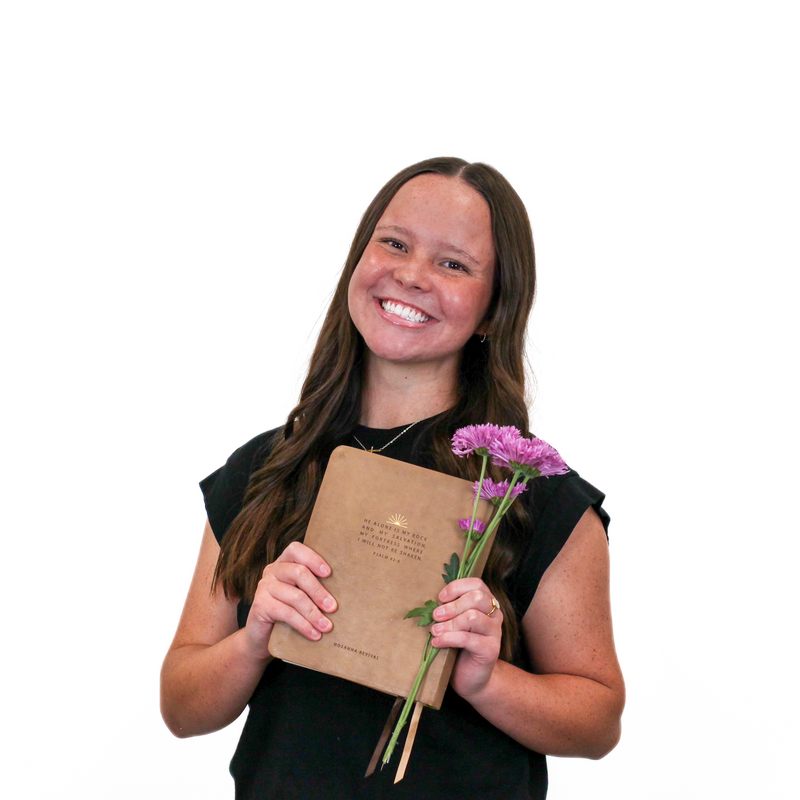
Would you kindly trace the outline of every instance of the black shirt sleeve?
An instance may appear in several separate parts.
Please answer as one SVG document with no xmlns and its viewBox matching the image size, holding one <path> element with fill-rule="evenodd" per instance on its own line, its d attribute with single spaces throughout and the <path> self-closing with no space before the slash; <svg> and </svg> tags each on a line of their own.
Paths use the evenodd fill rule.
<svg viewBox="0 0 800 800">
<path fill-rule="evenodd" d="M 522 532 L 525 544 L 520 548 L 519 565 L 508 578 L 509 597 L 520 619 L 524 616 L 547 569 L 559 553 L 585 511 L 591 506 L 597 512 L 607 533 L 610 517 L 602 507 L 605 495 L 572 470 L 565 475 L 534 479 L 523 497 L 528 506 L 531 521 L 530 530 Z M 274 429 L 255 437 L 232 453 L 225 464 L 200 482 L 209 522 L 216 539 L 220 543 L 241 508 L 251 473 L 264 463 L 281 429 Z"/>
<path fill-rule="evenodd" d="M 511 579 L 511 599 L 520 618 L 525 614 L 534 596 L 544 573 L 559 553 L 585 511 L 591 506 L 598 513 L 607 535 L 610 517 L 602 507 L 605 495 L 585 480 L 574 470 L 562 476 L 534 479 L 530 485 L 529 505 L 532 521 L 532 528 L 518 568 Z"/>
<path fill-rule="evenodd" d="M 257 436 L 231 454 L 226 463 L 201 481 L 199 485 L 203 495 L 209 523 L 216 539 L 220 542 L 242 507 L 245 492 L 252 472 L 263 464 L 280 429 L 275 429 Z"/>
</svg>

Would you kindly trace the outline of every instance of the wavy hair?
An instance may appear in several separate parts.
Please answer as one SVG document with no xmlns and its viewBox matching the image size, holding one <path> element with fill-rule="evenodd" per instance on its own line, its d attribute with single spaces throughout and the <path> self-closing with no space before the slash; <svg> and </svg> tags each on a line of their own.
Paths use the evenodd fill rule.
<svg viewBox="0 0 800 800">
<path fill-rule="evenodd" d="M 478 478 L 475 459 L 457 459 L 450 450 L 450 436 L 460 426 L 488 421 L 529 431 L 525 386 L 524 347 L 527 321 L 535 294 L 535 259 L 531 228 L 524 204 L 506 179 L 491 166 L 444 156 L 420 162 L 398 172 L 375 196 L 361 219 L 316 344 L 298 402 L 275 440 L 268 459 L 251 474 L 242 508 L 223 537 L 211 591 L 221 586 L 226 596 L 251 601 L 265 565 L 272 562 L 291 541 L 302 540 L 330 453 L 357 425 L 360 415 L 364 342 L 349 316 L 347 295 L 350 279 L 385 209 L 401 186 L 418 175 L 433 173 L 462 180 L 480 193 L 489 205 L 496 261 L 494 287 L 487 317 L 487 341 L 472 336 L 462 350 L 454 407 L 434 418 L 426 430 L 432 442 L 431 453 L 437 470 L 469 479 Z M 515 652 L 519 633 L 516 617 L 503 586 L 519 548 L 524 512 L 522 503 L 512 506 L 518 524 L 502 525 L 483 576 L 504 611 L 502 657 L 511 658 Z"/>
</svg>

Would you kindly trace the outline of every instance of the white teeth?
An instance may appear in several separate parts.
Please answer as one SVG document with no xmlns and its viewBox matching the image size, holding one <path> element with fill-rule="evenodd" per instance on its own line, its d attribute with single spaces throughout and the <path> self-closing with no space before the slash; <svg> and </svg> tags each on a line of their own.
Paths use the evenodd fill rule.
<svg viewBox="0 0 800 800">
<path fill-rule="evenodd" d="M 389 313 L 395 315 L 412 322 L 420 323 L 428 321 L 430 317 L 409 307 L 390 301 L 381 301 L 381 307 Z"/>
</svg>

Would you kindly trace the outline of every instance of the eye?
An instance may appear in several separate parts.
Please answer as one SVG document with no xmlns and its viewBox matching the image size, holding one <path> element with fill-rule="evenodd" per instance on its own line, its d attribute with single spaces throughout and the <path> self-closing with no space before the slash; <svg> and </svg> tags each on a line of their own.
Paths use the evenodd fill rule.
<svg viewBox="0 0 800 800">
<path fill-rule="evenodd" d="M 456 271 L 468 272 L 468 269 L 464 265 L 459 262 L 455 261 L 451 259 L 448 259 L 441 263 L 449 270 Z"/>
<path fill-rule="evenodd" d="M 406 249 L 404 244 L 398 240 L 390 238 L 384 238 L 379 241 L 384 244 L 393 249 L 404 251 Z"/>
</svg>

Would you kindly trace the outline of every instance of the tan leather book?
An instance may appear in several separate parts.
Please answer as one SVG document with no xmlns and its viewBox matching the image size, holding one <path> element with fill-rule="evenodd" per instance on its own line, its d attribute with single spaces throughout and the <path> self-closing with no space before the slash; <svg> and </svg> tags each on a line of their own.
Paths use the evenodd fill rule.
<svg viewBox="0 0 800 800">
<path fill-rule="evenodd" d="M 342 445 L 333 451 L 314 507 L 304 541 L 330 563 L 333 574 L 323 581 L 340 606 L 330 617 L 334 627 L 316 643 L 306 639 L 281 622 L 274 626 L 268 649 L 274 657 L 362 684 L 395 696 L 407 696 L 419 666 L 428 633 L 415 619 L 404 619 L 405 613 L 436 597 L 444 585 L 444 566 L 455 552 L 461 557 L 465 534 L 458 526 L 458 519 L 471 516 L 473 500 L 472 484 L 468 481 Z M 443 650 L 434 661 L 418 698 L 425 705 L 439 709 L 455 662 L 456 650 Z M 491 505 L 481 499 L 478 517 L 485 521 L 490 517 Z M 486 543 L 478 568 L 483 568 L 491 543 Z"/>
</svg>

